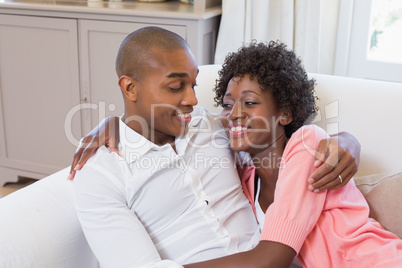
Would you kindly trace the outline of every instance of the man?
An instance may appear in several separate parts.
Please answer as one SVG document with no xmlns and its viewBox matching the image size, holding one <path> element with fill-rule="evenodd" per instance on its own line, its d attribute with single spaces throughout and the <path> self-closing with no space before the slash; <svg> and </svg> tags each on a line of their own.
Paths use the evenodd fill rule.
<svg viewBox="0 0 402 268">
<path fill-rule="evenodd" d="M 192 110 L 197 103 L 194 91 L 198 69 L 186 42 L 176 34 L 156 27 L 147 27 L 132 33 L 123 41 L 117 57 L 116 68 L 124 100 L 125 109 L 119 125 L 122 158 L 116 154 L 111 154 L 103 146 L 76 176 L 74 186 L 77 212 L 85 235 L 91 248 L 103 267 L 180 267 L 179 263 L 189 263 L 222 256 L 251 248 L 259 235 L 251 208 L 241 189 L 237 173 L 233 165 L 233 155 L 227 145 L 225 133 L 221 131 L 215 117 L 202 109 Z"/>
</svg>

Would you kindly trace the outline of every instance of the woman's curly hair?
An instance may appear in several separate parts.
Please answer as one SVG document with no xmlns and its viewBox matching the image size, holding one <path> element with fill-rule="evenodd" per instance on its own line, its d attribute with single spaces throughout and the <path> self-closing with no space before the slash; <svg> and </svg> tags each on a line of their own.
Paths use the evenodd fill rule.
<svg viewBox="0 0 402 268">
<path fill-rule="evenodd" d="M 219 72 L 219 78 L 216 82 L 214 90 L 216 94 L 215 99 L 217 106 L 223 106 L 223 98 L 226 92 L 228 84 L 233 77 L 242 77 L 247 74 L 252 78 L 256 77 L 262 91 L 270 90 L 275 98 L 279 108 L 288 113 L 292 113 L 293 121 L 285 127 L 286 136 L 289 137 L 301 126 L 310 122 L 316 114 L 317 110 L 315 102 L 314 90 L 315 80 L 309 79 L 300 59 L 296 57 L 293 51 L 288 50 L 285 44 L 280 42 L 258 43 L 254 40 L 250 45 L 241 47 L 237 52 L 231 53 L 227 56 L 221 70 Z"/>
</svg>

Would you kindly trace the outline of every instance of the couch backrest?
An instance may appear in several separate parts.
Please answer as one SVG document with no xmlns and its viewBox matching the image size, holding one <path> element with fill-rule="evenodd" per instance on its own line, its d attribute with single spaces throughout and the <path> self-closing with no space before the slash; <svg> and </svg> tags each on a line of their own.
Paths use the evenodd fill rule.
<svg viewBox="0 0 402 268">
<path fill-rule="evenodd" d="M 320 110 L 314 122 L 331 134 L 341 131 L 347 131 L 353 134 L 359 141 L 362 147 L 361 158 L 358 176 L 402 170 L 402 128 L 402 84 L 387 82 L 352 78 L 317 74 L 309 75 L 317 80 L 316 93 L 319 98 L 318 105 Z M 199 67 L 200 71 L 197 81 L 198 86 L 196 90 L 199 104 L 215 112 L 220 113 L 220 107 L 214 107 L 214 94 L 212 90 L 221 65 L 205 65 Z"/>
</svg>

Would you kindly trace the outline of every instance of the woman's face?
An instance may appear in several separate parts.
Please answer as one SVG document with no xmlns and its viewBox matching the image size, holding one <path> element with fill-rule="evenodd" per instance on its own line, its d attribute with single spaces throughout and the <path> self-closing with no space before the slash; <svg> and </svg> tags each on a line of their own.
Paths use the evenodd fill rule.
<svg viewBox="0 0 402 268">
<path fill-rule="evenodd" d="M 223 99 L 222 124 L 230 141 L 231 148 L 236 151 L 245 151 L 254 154 L 264 150 L 272 145 L 284 132 L 284 127 L 279 123 L 283 112 L 277 106 L 276 101 L 272 93 L 268 90 L 261 92 L 260 85 L 255 77 L 251 80 L 249 75 L 244 75 L 242 78 L 238 77 L 233 77 L 229 83 Z"/>
</svg>

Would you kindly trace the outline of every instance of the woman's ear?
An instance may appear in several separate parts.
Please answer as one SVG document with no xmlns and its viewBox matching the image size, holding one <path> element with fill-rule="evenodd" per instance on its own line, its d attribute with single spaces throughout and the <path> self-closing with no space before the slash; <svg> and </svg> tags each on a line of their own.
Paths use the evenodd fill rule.
<svg viewBox="0 0 402 268">
<path fill-rule="evenodd" d="M 289 112 L 283 112 L 283 113 L 280 118 L 279 123 L 283 126 L 285 126 L 291 123 L 293 120 L 292 114 Z"/>
<path fill-rule="evenodd" d="M 137 88 L 137 82 L 134 78 L 124 75 L 120 77 L 118 82 L 119 86 L 120 87 L 125 98 L 126 98 L 131 101 L 136 102 L 137 100 L 138 95 Z"/>
</svg>

